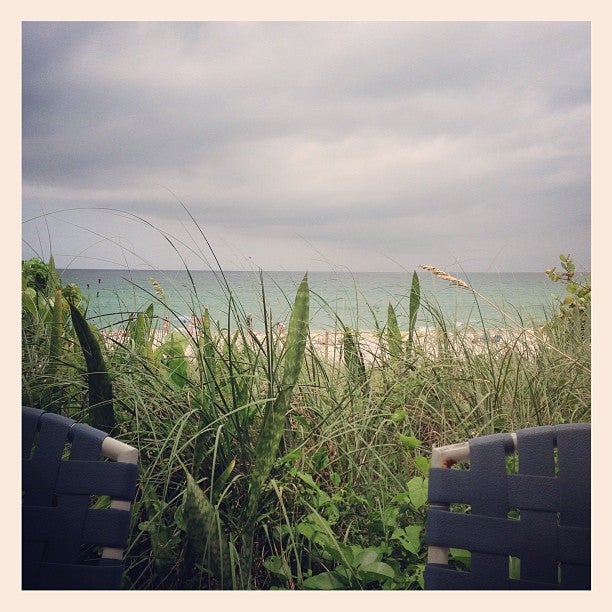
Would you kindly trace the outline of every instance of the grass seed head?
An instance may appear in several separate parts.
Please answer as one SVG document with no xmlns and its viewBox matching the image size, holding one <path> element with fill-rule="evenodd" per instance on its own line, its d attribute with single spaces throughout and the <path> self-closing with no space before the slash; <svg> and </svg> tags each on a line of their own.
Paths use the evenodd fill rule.
<svg viewBox="0 0 612 612">
<path fill-rule="evenodd" d="M 420 265 L 419 267 L 431 273 L 435 276 L 441 279 L 449 282 L 454 285 L 470 290 L 470 286 L 464 281 L 453 276 L 433 266 L 424 265 Z"/>
</svg>

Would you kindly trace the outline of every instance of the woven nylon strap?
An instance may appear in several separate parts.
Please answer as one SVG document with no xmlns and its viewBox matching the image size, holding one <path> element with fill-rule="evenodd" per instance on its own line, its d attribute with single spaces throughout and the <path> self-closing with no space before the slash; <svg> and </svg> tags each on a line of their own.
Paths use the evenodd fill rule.
<svg viewBox="0 0 612 612">
<path fill-rule="evenodd" d="M 118 588 L 121 577 L 121 563 L 95 560 L 95 564 L 82 565 L 84 547 L 95 546 L 124 547 L 129 533 L 130 513 L 124 510 L 91 508 L 92 499 L 101 496 L 130 500 L 134 498 L 137 469 L 135 465 L 101 460 L 101 446 L 107 434 L 96 429 L 61 416 L 30 408 L 23 408 L 22 431 L 22 522 L 23 588 Z"/>
<path fill-rule="evenodd" d="M 508 434 L 498 434 L 470 440 L 470 466 L 468 470 L 431 468 L 429 478 L 429 505 L 467 504 L 471 507 L 467 515 L 442 508 L 430 507 L 427 519 L 427 545 L 464 549 L 471 552 L 471 572 L 461 572 L 443 565 L 430 564 L 426 569 L 426 588 L 507 589 L 521 588 L 560 589 L 590 588 L 590 425 L 578 424 L 534 428 L 517 431 L 519 468 L 517 474 L 508 474 L 506 470 L 506 452 L 513 442 Z M 509 556 L 520 558 L 520 580 L 509 578 Z M 519 518 L 508 518 L 512 510 Z"/>
</svg>

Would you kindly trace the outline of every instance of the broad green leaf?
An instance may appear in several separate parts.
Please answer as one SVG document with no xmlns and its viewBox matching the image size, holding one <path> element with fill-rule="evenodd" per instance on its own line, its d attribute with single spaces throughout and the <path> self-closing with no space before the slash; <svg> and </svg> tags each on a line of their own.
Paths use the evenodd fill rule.
<svg viewBox="0 0 612 612">
<path fill-rule="evenodd" d="M 426 457 L 420 456 L 416 456 L 414 460 L 415 465 L 420 472 L 425 476 L 428 476 L 430 467 L 430 461 Z"/>
<path fill-rule="evenodd" d="M 399 541 L 403 548 L 411 553 L 416 555 L 419 553 L 421 545 L 420 536 L 422 528 L 420 525 L 411 525 L 404 528 L 397 528 L 393 533 L 390 539 Z"/>
<path fill-rule="evenodd" d="M 312 542 L 315 534 L 317 530 L 315 526 L 308 522 L 300 522 L 297 527 L 299 533 Z"/>
<path fill-rule="evenodd" d="M 341 579 L 340 575 L 335 572 L 325 572 L 308 578 L 304 580 L 303 585 L 306 589 L 319 590 L 332 590 L 345 589 L 347 585 L 346 580 Z"/>
<path fill-rule="evenodd" d="M 415 509 L 419 509 L 427 502 L 428 488 L 428 481 L 419 476 L 414 476 L 408 483 L 408 491 L 412 505 Z"/>
<path fill-rule="evenodd" d="M 460 563 L 467 568 L 471 568 L 471 554 L 468 550 L 453 548 L 449 548 L 449 558 L 456 562 Z"/>
<path fill-rule="evenodd" d="M 290 579 L 292 576 L 291 571 L 286 561 L 277 556 L 272 556 L 264 562 L 264 566 L 273 574 L 283 579 Z"/>
<path fill-rule="evenodd" d="M 328 536 L 327 543 L 324 548 L 325 553 L 331 558 L 338 562 L 342 566 L 346 566 L 351 567 L 353 564 L 353 553 L 351 547 L 348 545 L 333 541 Z"/>
<path fill-rule="evenodd" d="M 421 441 L 416 438 L 417 437 L 411 436 L 407 436 L 399 433 L 399 438 L 402 445 L 409 450 L 413 450 L 421 445 Z"/>
<path fill-rule="evenodd" d="M 154 309 L 152 302 L 145 310 L 137 313 L 135 321 L 132 321 L 129 328 L 129 332 L 134 343 L 134 347 L 137 354 L 143 356 L 150 358 L 153 356 L 153 339 L 151 331 Z"/>
<path fill-rule="evenodd" d="M 392 579 L 395 577 L 395 573 L 392 567 L 386 563 L 380 561 L 360 566 L 357 573 L 360 579 L 367 584 L 368 583 L 376 581 L 382 581 L 388 579 Z"/>
<path fill-rule="evenodd" d="M 36 317 L 36 291 L 30 287 L 26 287 L 22 292 L 22 306 L 32 317 Z"/>
<path fill-rule="evenodd" d="M 355 558 L 355 564 L 360 567 L 373 564 L 379 561 L 382 557 L 382 553 L 374 548 L 370 547 L 360 552 Z"/>
<path fill-rule="evenodd" d="M 399 507 L 392 505 L 384 509 L 381 515 L 381 519 L 383 523 L 386 527 L 392 527 L 397 525 L 399 515 L 400 511 Z"/>
<path fill-rule="evenodd" d="M 511 556 L 509 559 L 509 574 L 510 578 L 516 580 L 520 579 L 521 575 L 520 570 L 520 558 L 515 557 Z"/>
<path fill-rule="evenodd" d="M 170 379 L 178 388 L 182 388 L 186 384 L 188 373 L 188 367 L 185 352 L 188 341 L 180 332 L 172 332 L 166 336 L 164 341 L 155 353 L 156 358 L 167 368 Z"/>
</svg>

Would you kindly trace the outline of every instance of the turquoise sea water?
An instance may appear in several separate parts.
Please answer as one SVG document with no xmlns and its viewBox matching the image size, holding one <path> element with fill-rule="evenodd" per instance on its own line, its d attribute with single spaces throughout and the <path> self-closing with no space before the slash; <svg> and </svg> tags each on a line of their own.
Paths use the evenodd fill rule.
<svg viewBox="0 0 612 612">
<path fill-rule="evenodd" d="M 212 318 L 227 327 L 229 298 L 230 294 L 239 319 L 251 313 L 255 330 L 263 330 L 262 280 L 267 310 L 274 322 L 285 323 L 298 285 L 303 276 L 302 272 L 265 272 L 260 279 L 260 272 L 238 272 L 186 271 L 113 270 L 69 269 L 61 272 L 63 283 L 75 283 L 89 299 L 88 318 L 101 327 L 119 325 L 133 312 L 139 311 L 153 303 L 156 316 L 168 319 L 172 326 L 179 326 L 181 317 L 189 317 L 193 311 L 201 315 L 204 307 L 208 308 Z M 512 327 L 514 323 L 498 311 L 503 310 L 513 319 L 527 325 L 541 325 L 554 309 L 554 294 L 563 294 L 564 287 L 549 280 L 544 273 L 489 273 L 455 274 L 484 297 L 475 297 L 472 292 L 449 284 L 419 269 L 422 303 L 417 323 L 418 327 L 433 326 L 433 319 L 425 304 L 434 305 L 441 310 L 449 323 L 480 328 L 484 325 L 488 327 Z M 389 302 L 395 307 L 401 328 L 407 326 L 412 273 L 369 273 L 309 272 L 309 283 L 311 290 L 311 330 L 333 329 L 344 325 L 366 331 L 385 325 Z M 161 302 L 151 279 L 155 280 L 163 290 L 166 306 Z"/>
</svg>

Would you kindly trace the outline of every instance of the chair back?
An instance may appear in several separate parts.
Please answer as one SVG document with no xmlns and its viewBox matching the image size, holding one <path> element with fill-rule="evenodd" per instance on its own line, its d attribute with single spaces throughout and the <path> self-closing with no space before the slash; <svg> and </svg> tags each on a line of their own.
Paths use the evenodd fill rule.
<svg viewBox="0 0 612 612">
<path fill-rule="evenodd" d="M 512 434 L 495 434 L 472 439 L 468 442 L 434 449 L 429 477 L 429 507 L 426 525 L 428 561 L 425 571 L 425 589 L 590 589 L 590 545 L 591 487 L 590 423 L 581 423 L 527 428 Z M 471 557 L 469 572 L 448 561 L 448 549 L 458 549 Z M 508 470 L 513 463 L 506 456 L 516 452 L 517 470 Z M 455 469 L 468 461 L 470 469 Z"/>
<path fill-rule="evenodd" d="M 138 453 L 135 449 L 94 428 L 59 415 L 28 407 L 22 407 L 22 589 L 31 589 L 118 589 L 121 583 L 123 568 L 122 558 L 130 527 L 130 503 L 135 497 Z"/>
</svg>

